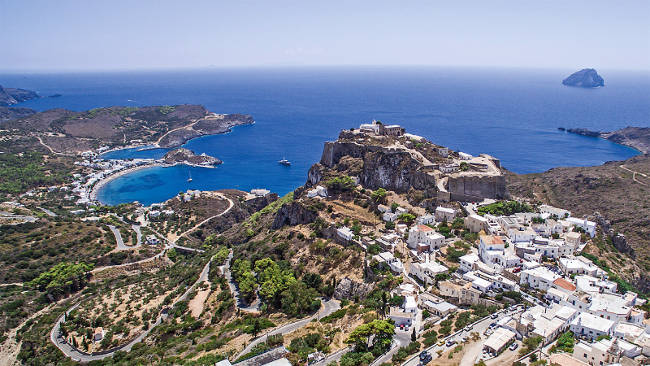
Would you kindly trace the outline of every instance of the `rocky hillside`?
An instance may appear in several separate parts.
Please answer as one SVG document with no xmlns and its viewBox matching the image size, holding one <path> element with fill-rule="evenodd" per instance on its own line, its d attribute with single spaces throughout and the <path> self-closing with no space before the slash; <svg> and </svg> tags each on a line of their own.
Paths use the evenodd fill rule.
<svg viewBox="0 0 650 366">
<path fill-rule="evenodd" d="M 0 106 L 8 106 L 12 105 L 32 99 L 38 98 L 39 96 L 37 93 L 29 90 L 14 88 L 5 88 L 0 85 Z"/>
<path fill-rule="evenodd" d="M 435 207 L 438 201 L 448 201 L 452 200 L 465 201 L 481 200 L 485 198 L 506 198 L 505 180 L 498 160 L 488 155 L 481 155 L 465 161 L 460 158 L 460 153 L 449 150 L 417 136 L 406 134 L 402 136 L 379 136 L 356 131 L 342 131 L 336 141 L 325 143 L 321 160 L 310 169 L 308 176 L 308 186 L 316 185 L 321 181 L 344 174 L 356 178 L 361 186 L 370 189 L 382 188 L 399 193 L 407 193 L 414 204 L 424 207 Z"/>
<path fill-rule="evenodd" d="M 14 119 L 22 118 L 30 116 L 38 112 L 34 110 L 29 108 L 17 107 L 4 107 L 0 106 L 0 122 L 8 121 Z"/>
<path fill-rule="evenodd" d="M 227 132 L 233 126 L 252 123 L 252 117 L 248 115 L 222 115 L 211 113 L 201 105 L 178 105 L 174 106 L 120 107 L 98 108 L 82 112 L 76 112 L 63 109 L 55 109 L 37 113 L 23 118 L 0 122 L 0 129 L 13 129 L 20 135 L 37 135 L 44 145 L 55 152 L 72 154 L 106 145 L 112 147 L 151 144 L 163 147 L 176 147 L 197 136 Z"/>
<path fill-rule="evenodd" d="M 606 163 L 600 166 L 586 167 L 555 168 L 542 173 L 520 175 L 512 174 L 507 175 L 507 183 L 510 194 L 517 197 L 523 197 L 569 209 L 577 216 L 586 216 L 612 229 L 607 234 L 619 251 L 629 254 L 645 271 L 650 270 L 650 156 L 638 156 L 622 162 L 618 161 Z M 645 277 L 636 275 L 636 280 L 646 283 Z M 615 234 L 624 233 L 624 240 Z M 650 289 L 649 285 L 645 290 Z"/>
</svg>

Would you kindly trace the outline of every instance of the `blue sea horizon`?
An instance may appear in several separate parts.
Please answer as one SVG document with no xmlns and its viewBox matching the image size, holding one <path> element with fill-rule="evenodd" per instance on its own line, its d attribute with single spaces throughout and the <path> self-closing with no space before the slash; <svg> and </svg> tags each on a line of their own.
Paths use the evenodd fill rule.
<svg viewBox="0 0 650 366">
<path fill-rule="evenodd" d="M 604 140 L 557 131 L 558 127 L 580 127 L 602 131 L 609 131 L 629 126 L 650 126 L 650 74 L 642 72 L 600 72 L 605 79 L 606 87 L 595 89 L 572 88 L 561 85 L 562 79 L 575 70 L 475 69 L 447 68 L 377 68 L 234 69 L 64 74 L 0 74 L 1 85 L 35 90 L 42 95 L 63 94 L 57 98 L 40 98 L 19 105 L 40 110 L 59 108 L 80 110 L 117 105 L 131 106 L 189 104 L 201 104 L 214 113 L 245 113 L 253 115 L 256 124 L 236 127 L 228 134 L 199 137 L 186 143 L 184 147 L 222 159 L 225 163 L 214 169 L 179 166 L 141 170 L 115 179 L 101 188 L 98 198 L 107 205 L 136 201 L 146 204 L 163 201 L 187 189 L 209 190 L 267 188 L 281 195 L 305 183 L 309 167 L 320 160 L 323 142 L 337 139 L 339 131 L 375 119 L 403 125 L 408 132 L 423 136 L 435 143 L 472 154 L 487 153 L 500 159 L 504 167 L 517 173 L 541 172 L 557 166 L 596 166 L 611 160 L 623 160 L 638 154 L 636 150 Z M 160 157 L 166 150 L 157 149 L 142 151 L 115 151 L 106 156 L 111 158 Z M 285 157 L 293 163 L 291 167 L 281 166 L 276 162 Z M 190 174 L 194 180 L 186 182 Z"/>
</svg>

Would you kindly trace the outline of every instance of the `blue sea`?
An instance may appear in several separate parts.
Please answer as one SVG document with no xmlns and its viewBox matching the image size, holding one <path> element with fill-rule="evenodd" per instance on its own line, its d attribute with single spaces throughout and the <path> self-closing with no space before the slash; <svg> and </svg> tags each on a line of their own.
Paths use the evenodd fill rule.
<svg viewBox="0 0 650 366">
<path fill-rule="evenodd" d="M 228 134 L 202 137 L 190 141 L 184 146 L 198 153 L 205 153 L 222 159 L 225 163 L 213 169 L 180 166 L 142 170 L 113 180 L 100 191 L 99 199 L 106 204 L 117 204 L 136 200 L 145 204 L 163 201 L 187 189 L 239 189 L 266 188 L 283 195 L 303 184 L 310 166 L 319 160 L 324 142 L 336 139 L 339 131 L 376 119 L 403 125 L 408 132 L 424 136 L 436 143 L 473 154 L 488 153 L 500 158 L 504 167 L 518 173 L 542 172 L 554 167 L 599 165 L 606 161 L 626 159 L 637 154 L 635 150 L 600 139 L 585 137 L 558 131 L 557 127 L 581 127 L 597 130 L 612 130 L 628 126 L 650 126 L 650 73 L 599 70 L 607 87 L 596 89 L 569 88 L 562 85 L 561 80 L 575 70 L 560 70 L 361 67 L 355 68 L 241 69 L 215 69 L 139 72 L 40 74 L 0 74 L 0 85 L 36 90 L 42 95 L 63 94 L 57 98 L 42 98 L 19 105 L 40 110 L 63 108 L 81 111 L 92 108 L 117 105 L 126 106 L 202 104 L 215 113 L 250 113 L 256 119 L 254 125 L 236 127 Z M 107 154 L 109 158 L 142 157 L 161 157 L 166 151 L 158 149 L 146 151 L 125 150 Z M 276 162 L 284 157 L 293 165 L 285 168 Z"/>
</svg>

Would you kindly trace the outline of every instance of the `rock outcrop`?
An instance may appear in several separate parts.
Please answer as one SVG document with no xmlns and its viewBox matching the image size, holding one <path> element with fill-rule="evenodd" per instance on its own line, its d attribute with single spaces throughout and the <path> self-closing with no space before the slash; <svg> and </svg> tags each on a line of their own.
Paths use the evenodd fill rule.
<svg viewBox="0 0 650 366">
<path fill-rule="evenodd" d="M 379 146 L 365 145 L 354 142 L 347 142 L 336 141 L 332 142 L 326 142 L 321 159 L 320 164 L 328 168 L 335 168 L 343 158 L 354 158 L 359 159 L 363 162 L 359 177 L 360 183 L 365 187 L 372 189 L 383 188 L 400 193 L 404 193 L 411 189 L 424 190 L 435 189 L 436 182 L 435 177 L 421 170 L 422 164 L 413 158 L 408 152 Z M 317 183 L 323 177 L 321 168 L 312 167 L 308 175 L 309 181 L 313 184 Z"/>
<path fill-rule="evenodd" d="M 566 86 L 587 88 L 604 87 L 604 81 L 602 77 L 597 73 L 595 69 L 591 68 L 587 68 L 576 72 L 572 74 L 568 77 L 563 80 L 562 84 Z"/>
<path fill-rule="evenodd" d="M 212 166 L 222 164 L 221 160 L 217 158 L 204 154 L 197 155 L 192 151 L 188 149 L 182 148 L 172 150 L 166 153 L 163 159 L 166 163 L 171 164 L 176 164 L 176 163 L 192 165 L 208 166 Z"/>
<path fill-rule="evenodd" d="M 283 204 L 277 212 L 271 227 L 274 230 L 278 229 L 286 225 L 294 226 L 301 224 L 307 224 L 312 222 L 317 218 L 318 214 L 313 208 L 304 206 L 301 202 L 292 202 L 287 204 Z"/>
<path fill-rule="evenodd" d="M 348 277 L 346 277 L 340 280 L 335 289 L 334 294 L 334 298 L 339 300 L 346 299 L 353 299 L 357 298 L 361 299 L 366 297 L 368 293 L 372 290 L 372 286 L 369 284 L 358 282 L 353 280 Z"/>
<path fill-rule="evenodd" d="M 36 92 L 28 90 L 15 88 L 4 88 L 0 85 L 0 106 L 8 106 L 12 105 L 29 100 L 39 98 L 39 96 Z"/>
</svg>

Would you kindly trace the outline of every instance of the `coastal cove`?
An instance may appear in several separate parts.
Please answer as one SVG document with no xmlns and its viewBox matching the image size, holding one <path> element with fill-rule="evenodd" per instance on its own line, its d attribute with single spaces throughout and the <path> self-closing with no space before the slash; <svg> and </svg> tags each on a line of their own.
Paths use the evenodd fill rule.
<svg viewBox="0 0 650 366">
<path fill-rule="evenodd" d="M 623 160 L 638 154 L 636 150 L 606 140 L 559 132 L 557 126 L 581 127 L 602 131 L 610 131 L 630 125 L 647 126 L 650 109 L 646 97 L 650 92 L 650 78 L 645 74 L 599 70 L 607 80 L 607 87 L 595 89 L 567 88 L 560 83 L 568 70 L 445 69 L 441 68 L 384 68 L 356 69 L 332 68 L 328 69 L 208 70 L 94 74 L 2 75 L 5 84 L 38 91 L 41 95 L 62 94 L 60 98 L 44 98 L 23 102 L 19 106 L 42 110 L 60 107 L 78 111 L 103 106 L 121 105 L 125 106 L 168 105 L 183 103 L 201 104 L 214 113 L 249 113 L 255 118 L 256 124 L 236 127 L 228 134 L 204 136 L 190 140 L 183 147 L 221 159 L 224 163 L 212 169 L 182 165 L 141 169 L 112 179 L 99 190 L 98 199 L 104 203 L 115 204 L 137 200 L 145 204 L 163 201 L 187 189 L 210 190 L 228 188 L 242 189 L 265 188 L 284 194 L 303 184 L 309 167 L 320 158 L 323 142 L 335 140 L 339 131 L 375 119 L 401 124 L 410 132 L 423 136 L 439 144 L 472 154 L 486 152 L 500 159 L 504 167 L 517 173 L 541 172 L 554 167 L 599 165 L 609 160 Z M 106 158 L 160 158 L 167 152 L 166 148 L 138 151 L 138 149 L 111 151 Z M 276 162 L 284 157 L 293 165 L 285 168 Z"/>
</svg>

